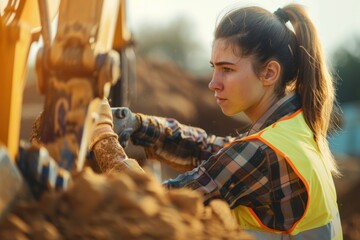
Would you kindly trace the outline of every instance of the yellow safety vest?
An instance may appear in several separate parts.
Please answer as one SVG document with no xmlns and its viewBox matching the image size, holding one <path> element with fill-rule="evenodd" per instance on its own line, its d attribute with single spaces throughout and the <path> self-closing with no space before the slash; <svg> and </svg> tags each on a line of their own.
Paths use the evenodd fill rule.
<svg viewBox="0 0 360 240">
<path fill-rule="evenodd" d="M 290 116 L 283 118 L 277 122 L 257 133 L 240 139 L 235 141 L 240 141 L 256 139 L 261 141 L 271 148 L 278 154 L 284 157 L 288 163 L 303 182 L 306 188 L 308 195 L 308 202 L 303 216 L 294 224 L 292 228 L 286 231 L 279 231 L 268 227 L 263 224 L 252 209 L 244 206 L 239 206 L 233 209 L 233 213 L 241 227 L 252 233 L 260 239 L 316 239 L 320 240 L 333 239 L 342 239 L 342 232 L 339 215 L 335 188 L 332 176 L 314 140 L 312 132 L 306 123 L 301 110 L 299 110 Z"/>
</svg>

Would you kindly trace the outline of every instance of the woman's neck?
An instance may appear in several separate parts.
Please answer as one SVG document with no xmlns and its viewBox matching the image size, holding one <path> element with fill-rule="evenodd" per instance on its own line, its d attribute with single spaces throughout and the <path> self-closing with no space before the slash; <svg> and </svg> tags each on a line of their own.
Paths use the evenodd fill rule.
<svg viewBox="0 0 360 240">
<path fill-rule="evenodd" d="M 245 111 L 244 112 L 253 124 L 257 122 L 260 118 L 263 114 L 264 115 L 267 110 L 276 103 L 279 99 L 274 93 L 267 95 L 265 94 L 263 97 L 258 103 Z"/>
</svg>

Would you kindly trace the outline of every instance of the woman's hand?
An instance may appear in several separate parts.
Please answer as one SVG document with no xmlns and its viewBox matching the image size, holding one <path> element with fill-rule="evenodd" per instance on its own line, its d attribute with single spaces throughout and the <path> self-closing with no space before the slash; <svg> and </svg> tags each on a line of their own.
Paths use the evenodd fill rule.
<svg viewBox="0 0 360 240">
<path fill-rule="evenodd" d="M 131 136 L 133 132 L 137 130 L 140 126 L 141 124 L 140 120 L 129 108 L 125 107 L 119 107 L 115 108 L 111 108 L 113 120 L 113 127 L 114 131 L 118 136 L 119 142 L 124 149 L 126 147 Z"/>
<path fill-rule="evenodd" d="M 89 148 L 92 150 L 96 144 L 97 143 L 102 140 L 106 138 L 112 137 L 117 138 L 117 136 L 113 129 L 113 119 L 111 109 L 107 99 L 105 97 L 101 102 L 98 113 L 99 114 L 98 119 L 92 133 L 89 144 Z"/>
</svg>

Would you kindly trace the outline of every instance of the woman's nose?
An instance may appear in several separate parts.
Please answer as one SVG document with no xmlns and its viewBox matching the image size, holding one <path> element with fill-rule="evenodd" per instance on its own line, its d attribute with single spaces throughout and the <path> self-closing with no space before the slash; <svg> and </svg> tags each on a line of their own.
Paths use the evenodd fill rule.
<svg viewBox="0 0 360 240">
<path fill-rule="evenodd" d="M 208 88 L 213 91 L 218 91 L 223 89 L 223 84 L 214 77 L 216 76 L 213 76 L 209 84 L 208 83 Z"/>
</svg>

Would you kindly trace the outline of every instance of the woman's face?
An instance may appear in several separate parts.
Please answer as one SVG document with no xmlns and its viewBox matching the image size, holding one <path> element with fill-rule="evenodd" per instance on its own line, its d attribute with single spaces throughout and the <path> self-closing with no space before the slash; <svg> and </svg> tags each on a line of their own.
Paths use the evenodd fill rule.
<svg viewBox="0 0 360 240">
<path fill-rule="evenodd" d="M 254 73 L 252 66 L 252 57 L 241 57 L 234 55 L 231 45 L 226 43 L 222 38 L 214 41 L 210 63 L 211 63 L 214 69 L 211 82 L 209 84 L 209 88 L 214 91 L 216 100 L 218 104 L 221 108 L 223 113 L 228 116 L 243 112 L 251 119 L 258 117 L 253 115 L 258 113 L 257 108 L 261 103 L 266 91 L 265 87 L 264 87 L 260 78 Z"/>
</svg>

